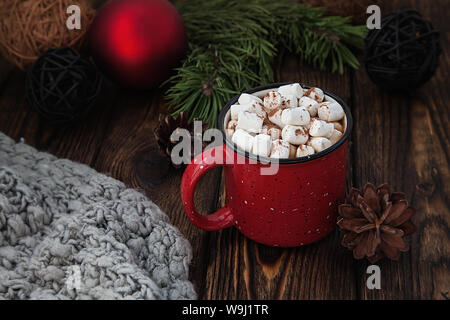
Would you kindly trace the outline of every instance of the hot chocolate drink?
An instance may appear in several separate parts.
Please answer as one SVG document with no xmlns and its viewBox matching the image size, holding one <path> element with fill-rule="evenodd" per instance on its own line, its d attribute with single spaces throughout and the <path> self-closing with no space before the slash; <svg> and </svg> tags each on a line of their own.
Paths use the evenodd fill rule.
<svg viewBox="0 0 450 320">
<path fill-rule="evenodd" d="M 340 104 L 325 95 L 320 88 L 303 89 L 299 83 L 285 85 L 267 92 L 264 96 L 259 97 L 255 95 L 244 93 L 239 96 L 238 103 L 230 107 L 230 117 L 226 127 L 227 136 L 241 149 L 258 156 L 276 158 L 289 158 L 306 157 L 324 150 L 330 147 L 342 138 L 346 126 L 344 110 Z"/>
</svg>

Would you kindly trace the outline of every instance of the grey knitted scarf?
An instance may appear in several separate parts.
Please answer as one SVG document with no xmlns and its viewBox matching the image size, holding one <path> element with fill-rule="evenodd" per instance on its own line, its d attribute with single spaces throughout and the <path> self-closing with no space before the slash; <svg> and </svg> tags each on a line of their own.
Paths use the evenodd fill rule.
<svg viewBox="0 0 450 320">
<path fill-rule="evenodd" d="M 188 267 L 192 257 L 190 244 L 175 227 L 169 224 L 169 219 L 156 205 L 137 191 L 126 188 L 123 183 L 101 174 L 86 166 L 40 152 L 23 143 L 16 143 L 0 132 L 0 299 L 196 299 L 192 283 L 188 279 Z"/>
</svg>

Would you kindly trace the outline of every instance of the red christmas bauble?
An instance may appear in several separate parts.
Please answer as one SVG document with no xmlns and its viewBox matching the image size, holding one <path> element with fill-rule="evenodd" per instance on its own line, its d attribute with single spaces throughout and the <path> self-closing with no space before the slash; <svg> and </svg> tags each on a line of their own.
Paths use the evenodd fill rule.
<svg viewBox="0 0 450 320">
<path fill-rule="evenodd" d="M 186 51 L 187 47 L 184 24 L 180 15 L 172 4 L 166 0 L 111 0 L 99 9 L 90 30 L 89 40 L 93 58 L 102 71 L 113 80 L 126 87 L 142 89 L 155 87 L 167 78 L 173 68 L 177 66 Z"/>
</svg>

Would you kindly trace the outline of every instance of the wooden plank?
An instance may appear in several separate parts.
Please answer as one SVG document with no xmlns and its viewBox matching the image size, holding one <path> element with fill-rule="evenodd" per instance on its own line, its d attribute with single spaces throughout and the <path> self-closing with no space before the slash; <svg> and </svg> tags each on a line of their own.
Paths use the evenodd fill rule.
<svg viewBox="0 0 450 320">
<path fill-rule="evenodd" d="M 450 238 L 449 229 L 450 215 L 449 204 L 450 186 L 446 182 L 450 181 L 449 162 L 449 114 L 448 103 L 450 96 L 448 89 L 447 75 L 449 71 L 449 40 L 447 32 L 443 34 L 442 44 L 444 45 L 440 68 L 434 78 L 420 90 L 416 90 L 409 95 L 399 95 L 387 93 L 378 89 L 367 77 L 363 69 L 355 73 L 355 134 L 354 171 L 356 184 L 361 187 L 367 180 L 379 184 L 385 182 L 390 183 L 394 190 L 403 191 L 409 196 L 410 203 L 417 208 L 418 214 L 413 219 L 419 228 L 419 232 L 411 237 L 411 252 L 402 255 L 400 262 L 382 261 L 377 263 L 381 269 L 382 277 L 381 290 L 367 290 L 366 285 L 366 276 L 365 271 L 369 263 L 365 261 L 359 262 L 357 267 L 358 289 L 362 299 L 448 299 L 450 290 Z M 440 1 L 432 4 L 421 1 L 395 1 L 391 8 L 411 7 L 416 9 L 426 17 L 431 18 L 437 27 L 447 27 L 444 7 L 448 7 L 448 2 Z"/>
<path fill-rule="evenodd" d="M 211 238 L 208 249 L 209 255 L 204 295 L 200 298 L 207 299 L 351 299 L 356 297 L 356 289 L 351 255 L 339 246 L 339 236 L 336 231 L 320 242 L 303 247 L 286 249 L 270 247 L 258 244 L 244 237 L 234 227 L 217 232 L 211 233 Z M 290 56 L 283 60 L 281 68 L 277 70 L 278 78 L 282 81 L 298 81 L 325 88 L 339 95 L 346 101 L 350 101 L 349 72 L 342 76 L 316 71 L 300 64 L 297 58 Z M 225 198 L 222 193 L 219 207 Z"/>
<path fill-rule="evenodd" d="M 169 167 L 169 160 L 158 149 L 153 132 L 157 125 L 159 113 L 167 113 L 167 106 L 163 101 L 160 93 L 156 92 L 152 94 L 135 92 L 131 93 L 122 92 L 118 98 L 118 107 L 114 110 L 110 125 L 101 149 L 93 167 L 101 172 L 105 172 L 122 181 L 130 187 L 140 189 L 170 217 L 172 223 L 179 228 L 191 243 L 194 251 L 194 257 L 190 272 L 197 291 L 200 296 L 203 289 L 204 262 L 202 257 L 207 253 L 206 246 L 209 238 L 209 234 L 194 227 L 184 213 L 179 193 L 179 188 L 183 170 L 174 170 Z M 214 210 L 217 197 L 220 178 L 220 169 L 207 173 L 197 186 L 196 197 L 197 210 L 201 213 L 209 213 Z"/>
</svg>

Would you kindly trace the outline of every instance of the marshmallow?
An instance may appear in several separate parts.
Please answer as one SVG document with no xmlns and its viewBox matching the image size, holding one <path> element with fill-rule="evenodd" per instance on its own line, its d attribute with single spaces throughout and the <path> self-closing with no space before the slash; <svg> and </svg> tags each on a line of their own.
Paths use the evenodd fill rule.
<svg viewBox="0 0 450 320">
<path fill-rule="evenodd" d="M 296 157 L 302 157 L 311 155 L 315 153 L 314 149 L 310 146 L 302 144 L 303 145 L 299 145 L 296 152 Z"/>
<path fill-rule="evenodd" d="M 304 95 L 312 99 L 313 99 L 319 103 L 321 103 L 324 99 L 325 96 L 323 92 L 320 88 L 310 88 L 309 91 L 308 89 Z"/>
<path fill-rule="evenodd" d="M 252 153 L 260 156 L 267 157 L 269 156 L 271 151 L 272 141 L 270 136 L 266 134 L 260 134 L 256 136 L 255 136 L 253 140 Z"/>
<path fill-rule="evenodd" d="M 341 132 L 342 133 L 344 132 L 344 128 L 342 124 L 339 122 L 332 122 L 334 126 L 334 130 L 335 129 Z"/>
<path fill-rule="evenodd" d="M 304 96 L 300 98 L 299 102 L 299 106 L 302 107 L 306 108 L 310 114 L 311 117 L 313 117 L 317 116 L 319 105 L 315 100 L 310 98 L 306 96 Z"/>
<path fill-rule="evenodd" d="M 276 140 L 280 138 L 281 136 L 281 129 L 273 127 L 274 128 L 269 128 L 268 130 L 268 134 L 270 135 L 272 140 Z"/>
<path fill-rule="evenodd" d="M 309 123 L 310 119 L 310 115 L 306 108 L 298 107 L 296 108 L 292 108 L 284 109 L 282 112 L 281 118 L 281 122 L 285 125 L 305 125 Z"/>
<path fill-rule="evenodd" d="M 270 126 L 264 125 L 261 131 L 262 134 L 266 134 L 270 136 L 272 140 L 275 140 L 280 139 L 281 135 L 281 130 L 278 128 Z"/>
<path fill-rule="evenodd" d="M 255 113 L 252 113 L 248 111 L 243 111 L 239 113 L 236 128 L 239 129 L 243 129 L 249 132 L 255 133 L 259 133 L 261 131 L 263 123 L 263 117 Z"/>
<path fill-rule="evenodd" d="M 248 109 L 247 111 L 258 114 L 264 118 L 266 117 L 266 112 L 264 111 L 263 104 L 259 102 L 254 102 L 250 104 Z"/>
<path fill-rule="evenodd" d="M 283 100 L 281 94 L 275 91 L 271 91 L 267 93 L 264 98 L 264 107 L 265 107 L 267 111 L 276 109 L 277 108 L 281 107 Z"/>
<path fill-rule="evenodd" d="M 288 158 L 290 153 L 290 147 L 289 143 L 279 139 L 273 141 L 272 144 L 270 157 L 273 158 Z"/>
<path fill-rule="evenodd" d="M 255 113 L 263 117 L 264 119 L 267 115 L 266 112 L 264 110 L 264 105 L 260 102 L 254 102 L 250 105 L 250 109 L 248 111 Z"/>
<path fill-rule="evenodd" d="M 239 148 L 243 149 L 244 151 L 251 152 L 251 151 L 253 144 L 254 137 L 244 130 L 240 129 L 237 129 L 234 133 L 232 137 L 232 142 L 236 144 Z"/>
<path fill-rule="evenodd" d="M 282 121 L 282 114 L 283 110 L 280 108 L 276 109 L 275 109 L 268 112 L 268 114 L 267 114 L 270 121 L 281 128 L 285 127 L 284 126 L 284 124 Z M 290 109 L 285 109 L 288 110 L 292 110 Z"/>
<path fill-rule="evenodd" d="M 316 152 L 320 152 L 330 147 L 332 144 L 330 140 L 326 138 L 322 137 L 312 137 L 308 140 L 307 145 L 312 147 L 315 151 Z"/>
<path fill-rule="evenodd" d="M 287 108 L 293 108 L 298 107 L 298 100 L 294 95 L 288 94 L 290 95 L 282 95 L 283 101 L 283 106 Z"/>
<path fill-rule="evenodd" d="M 234 129 L 226 129 L 226 135 L 228 138 L 232 138 L 233 135 L 235 131 Z"/>
<path fill-rule="evenodd" d="M 343 135 L 343 133 L 335 129 L 333 129 L 333 131 L 331 135 L 330 135 L 328 139 L 329 139 L 332 144 L 334 144 L 340 140 Z"/>
<path fill-rule="evenodd" d="M 249 104 L 245 104 L 233 105 L 230 107 L 231 119 L 233 120 L 237 120 L 240 112 L 245 111 L 255 113 L 263 117 L 266 117 L 266 113 L 263 109 L 263 105 L 258 102 L 253 102 Z"/>
<path fill-rule="evenodd" d="M 234 130 L 236 128 L 237 122 L 236 120 L 230 120 L 227 125 L 227 129 L 232 129 Z"/>
<path fill-rule="evenodd" d="M 309 131 L 310 128 L 312 123 L 315 119 L 318 119 L 316 118 L 311 118 L 309 122 L 307 124 L 303 125 L 304 128 Z"/>
<path fill-rule="evenodd" d="M 243 105 L 235 104 L 230 107 L 231 119 L 233 120 L 237 120 L 238 118 L 239 113 L 243 111 L 248 111 L 249 106 L 247 105 Z"/>
<path fill-rule="evenodd" d="M 292 84 L 280 86 L 278 89 L 278 92 L 285 96 L 288 95 L 292 95 L 296 97 L 298 99 L 303 96 L 303 90 L 300 84 L 299 83 L 296 83 Z"/>
<path fill-rule="evenodd" d="M 309 137 L 307 132 L 303 127 L 299 126 L 286 125 L 283 129 L 282 132 L 282 139 L 285 141 L 290 143 L 294 145 L 298 145 L 303 144 L 307 142 Z"/>
<path fill-rule="evenodd" d="M 251 94 L 243 93 L 239 96 L 238 104 L 230 106 L 230 119 L 226 126 L 225 133 L 227 138 L 231 139 L 239 148 L 260 157 L 285 158 L 308 157 L 328 148 L 342 139 L 345 129 L 344 119 L 345 113 L 343 107 L 333 100 L 327 102 L 323 91 L 319 88 L 303 89 L 299 83 L 293 83 L 268 92 L 262 99 Z"/>
<path fill-rule="evenodd" d="M 315 119 L 312 120 L 311 126 L 309 130 L 309 134 L 314 137 L 324 137 L 329 138 L 332 134 L 335 129 L 333 124 L 325 122 L 326 121 Z"/>
<path fill-rule="evenodd" d="M 242 93 L 238 99 L 238 103 L 242 105 L 247 104 L 252 104 L 253 102 L 257 102 L 262 103 L 263 101 L 258 97 L 250 94 L 244 93 Z"/>
<path fill-rule="evenodd" d="M 341 120 L 344 116 L 345 114 L 343 109 L 338 103 L 332 102 L 325 102 L 321 104 L 320 105 L 318 111 L 319 118 L 322 120 L 327 120 L 325 121 L 331 122 Z"/>
</svg>

